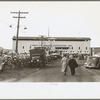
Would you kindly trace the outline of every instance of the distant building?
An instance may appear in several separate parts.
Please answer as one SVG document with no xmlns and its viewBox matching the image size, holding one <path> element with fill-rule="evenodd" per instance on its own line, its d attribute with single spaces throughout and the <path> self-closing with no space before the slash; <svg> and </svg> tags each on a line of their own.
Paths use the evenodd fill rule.
<svg viewBox="0 0 100 100">
<path fill-rule="evenodd" d="M 49 38 L 49 39 L 46 37 L 43 38 L 39 37 L 19 37 L 18 40 L 18 52 L 21 53 L 29 53 L 29 50 L 35 47 L 42 47 L 40 46 L 45 47 L 48 49 L 51 49 L 51 51 L 56 51 L 54 50 L 67 53 L 84 53 L 89 54 L 90 52 L 90 43 L 91 39 L 90 38 L 78 37 L 57 37 Z M 13 40 L 13 49 L 15 52 L 16 44 L 16 38 L 14 35 Z"/>
<path fill-rule="evenodd" d="M 100 47 L 91 47 L 91 55 L 94 55 L 100 53 Z"/>
<path fill-rule="evenodd" d="M 0 57 L 3 53 L 3 49 L 4 48 L 0 47 Z"/>
</svg>

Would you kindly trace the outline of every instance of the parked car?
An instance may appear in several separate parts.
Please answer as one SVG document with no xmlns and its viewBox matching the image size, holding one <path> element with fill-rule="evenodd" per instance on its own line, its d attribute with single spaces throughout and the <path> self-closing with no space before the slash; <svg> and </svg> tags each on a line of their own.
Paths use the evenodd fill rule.
<svg viewBox="0 0 100 100">
<path fill-rule="evenodd" d="M 84 60 L 84 55 L 82 54 L 78 54 L 78 60 Z"/>
<path fill-rule="evenodd" d="M 57 60 L 57 54 L 55 53 L 51 53 L 53 54 L 50 54 L 51 59 L 53 60 Z"/>
<path fill-rule="evenodd" d="M 46 59 L 46 55 L 45 48 L 37 47 L 35 48 L 30 50 L 30 62 L 32 66 L 41 66 L 42 64 L 42 67 L 45 66 Z"/>
<path fill-rule="evenodd" d="M 92 56 L 88 56 L 87 59 L 86 63 L 83 65 L 87 68 L 96 68 L 100 69 L 100 57 Z"/>
<path fill-rule="evenodd" d="M 51 56 L 48 54 L 46 54 L 46 61 L 49 62 L 51 61 Z"/>
<path fill-rule="evenodd" d="M 41 55 L 39 54 L 33 54 L 32 57 L 31 62 L 32 66 L 40 66 L 42 64 Z"/>
</svg>

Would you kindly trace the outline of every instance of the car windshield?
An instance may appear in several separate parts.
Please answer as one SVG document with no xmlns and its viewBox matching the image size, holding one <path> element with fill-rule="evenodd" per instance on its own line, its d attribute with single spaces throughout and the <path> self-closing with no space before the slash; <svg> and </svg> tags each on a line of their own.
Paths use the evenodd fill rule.
<svg viewBox="0 0 100 100">
<path fill-rule="evenodd" d="M 95 57 L 89 57 L 90 60 L 97 60 L 99 58 Z"/>
<path fill-rule="evenodd" d="M 87 59 L 87 63 L 92 63 L 96 64 L 99 60 L 99 58 L 97 57 L 90 57 Z"/>
<path fill-rule="evenodd" d="M 91 63 L 95 65 L 99 62 L 99 58 L 97 57 L 88 57 L 87 61 L 88 62 L 86 63 L 90 65 Z"/>
<path fill-rule="evenodd" d="M 40 55 L 33 55 L 32 58 L 40 58 Z"/>
</svg>

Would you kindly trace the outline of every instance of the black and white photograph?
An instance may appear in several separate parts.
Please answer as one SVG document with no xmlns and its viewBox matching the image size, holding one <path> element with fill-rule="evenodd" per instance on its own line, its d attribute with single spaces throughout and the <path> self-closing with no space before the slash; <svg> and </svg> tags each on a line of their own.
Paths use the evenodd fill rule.
<svg viewBox="0 0 100 100">
<path fill-rule="evenodd" d="M 42 83 L 56 86 L 61 83 L 68 85 L 69 83 L 73 85 L 75 83 L 86 83 L 86 84 L 90 83 L 95 84 L 100 82 L 100 2 L 90 1 L 71 1 L 73 2 L 67 1 L 12 1 L 0 1 L 0 83 L 4 84 L 7 83 L 13 83 L 17 84 L 23 83 L 25 86 L 25 83 Z M 98 88 L 100 88 L 100 84 L 99 86 Z"/>
</svg>

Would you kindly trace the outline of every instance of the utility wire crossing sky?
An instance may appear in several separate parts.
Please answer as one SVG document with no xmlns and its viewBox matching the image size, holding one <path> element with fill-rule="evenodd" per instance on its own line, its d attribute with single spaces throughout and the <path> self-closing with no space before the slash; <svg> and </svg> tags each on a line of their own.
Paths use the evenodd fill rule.
<svg viewBox="0 0 100 100">
<path fill-rule="evenodd" d="M 52 37 L 90 37 L 91 39 L 91 47 L 100 47 L 100 12 L 100 2 L 88 1 L 89 2 L 83 1 L 77 2 L 79 1 L 71 2 L 67 1 L 63 2 L 59 1 L 54 2 L 52 1 L 46 1 L 48 2 L 40 1 L 36 2 L 36 1 L 29 1 L 18 2 L 20 1 L 13 2 L 9 2 L 5 1 L 7 2 L 0 2 L 0 47 L 11 49 L 12 49 L 12 37 L 15 36 L 16 36 L 17 31 L 17 27 L 18 19 L 12 17 L 14 16 L 18 17 L 18 14 L 11 14 L 11 12 L 18 12 L 19 10 L 22 12 L 30 12 L 27 14 L 21 14 L 21 16 L 19 17 L 27 17 L 25 18 L 20 18 L 19 34 L 19 36 L 38 36 L 43 35 L 48 36 L 48 27 L 49 29 L 49 36 Z"/>
</svg>

